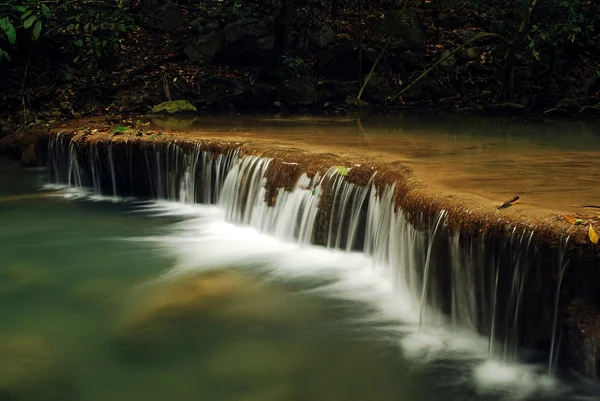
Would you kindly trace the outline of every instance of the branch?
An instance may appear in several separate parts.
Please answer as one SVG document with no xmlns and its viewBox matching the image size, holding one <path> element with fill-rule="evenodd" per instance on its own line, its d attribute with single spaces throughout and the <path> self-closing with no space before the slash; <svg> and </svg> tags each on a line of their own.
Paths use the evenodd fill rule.
<svg viewBox="0 0 600 401">
<path fill-rule="evenodd" d="M 387 40 L 384 46 L 378 55 L 370 71 L 361 87 L 359 92 L 356 98 L 359 101 L 361 97 L 376 68 L 382 56 L 385 52 L 390 42 L 392 37 L 390 36 Z"/>
<path fill-rule="evenodd" d="M 472 38 L 456 48 L 425 71 L 415 80 L 397 94 L 391 98 L 389 102 L 393 102 L 396 98 L 400 97 L 410 90 L 412 87 L 422 80 L 428 75 L 436 68 L 445 61 L 452 56 L 463 49 L 470 44 L 478 40 L 488 37 L 493 37 L 501 39 L 508 43 L 507 39 L 501 35 L 493 33 L 481 33 Z"/>
</svg>

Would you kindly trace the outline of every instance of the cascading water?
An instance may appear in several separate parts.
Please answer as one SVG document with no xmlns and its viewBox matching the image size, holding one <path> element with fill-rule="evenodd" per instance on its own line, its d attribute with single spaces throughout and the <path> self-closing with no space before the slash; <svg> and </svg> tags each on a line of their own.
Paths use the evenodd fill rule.
<svg viewBox="0 0 600 401">
<path fill-rule="evenodd" d="M 75 141 L 64 135 L 57 135 L 48 142 L 47 169 L 51 181 L 57 184 L 65 184 L 69 186 L 88 189 L 97 195 L 143 196 L 187 203 L 195 203 L 199 201 L 211 204 L 217 203 L 227 174 L 239 160 L 239 150 L 234 150 L 223 153 L 215 153 L 204 150 L 200 144 L 193 144 L 191 148 L 181 146 L 176 142 L 170 142 L 163 146 L 156 144 L 138 148 L 139 144 L 126 140 L 116 141 L 109 144 L 91 142 L 87 144 Z"/>
<path fill-rule="evenodd" d="M 516 361 L 522 336 L 539 316 L 538 309 L 524 311 L 525 298 L 537 295 L 527 295 L 527 283 L 536 267 L 536 251 L 532 231 L 512 229 L 507 236 L 493 239 L 485 233 L 466 235 L 451 230 L 446 223 L 447 213 L 441 210 L 431 222 L 420 216 L 410 216 L 396 206 L 395 185 L 376 188 L 374 183 L 375 171 L 365 185 L 355 184 L 336 167 L 313 175 L 301 174 L 292 190 L 277 188 L 273 197 L 268 191 L 267 173 L 274 160 L 256 156 L 241 157 L 239 149 L 221 153 L 204 150 L 201 144 L 186 147 L 176 142 L 151 144 L 121 140 L 109 143 L 90 143 L 85 146 L 65 136 L 58 135 L 49 140 L 47 161 L 48 173 L 55 182 L 90 189 L 97 193 L 150 196 L 154 198 L 191 203 L 220 204 L 229 222 L 250 226 L 279 238 L 305 244 L 315 243 L 335 249 L 364 252 L 372 262 L 372 268 L 396 287 L 412 294 L 411 309 L 418 312 L 415 320 L 424 329 L 447 324 L 459 337 L 462 330 L 476 330 L 489 336 L 489 356 L 507 362 Z M 554 315 L 549 368 L 552 372 L 558 343 L 555 337 L 557 319 Z M 408 221 L 421 220 L 420 226 L 429 229 L 417 229 Z"/>
</svg>

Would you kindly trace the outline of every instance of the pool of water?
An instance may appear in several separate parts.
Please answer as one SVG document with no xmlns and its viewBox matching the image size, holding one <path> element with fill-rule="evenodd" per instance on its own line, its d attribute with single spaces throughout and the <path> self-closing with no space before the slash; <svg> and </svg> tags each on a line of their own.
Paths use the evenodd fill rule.
<svg viewBox="0 0 600 401">
<path fill-rule="evenodd" d="M 418 328 L 418 311 L 411 310 L 405 292 L 390 285 L 365 255 L 286 243 L 248 228 L 227 223 L 220 207 L 93 197 L 70 189 L 47 186 L 43 170 L 23 170 L 0 159 L 0 401 L 138 400 L 285 401 L 389 401 L 596 400 L 599 389 L 570 377 L 547 377 L 543 364 L 503 364 L 487 357 L 488 341 L 473 333 L 453 333 L 445 327 Z"/>
</svg>

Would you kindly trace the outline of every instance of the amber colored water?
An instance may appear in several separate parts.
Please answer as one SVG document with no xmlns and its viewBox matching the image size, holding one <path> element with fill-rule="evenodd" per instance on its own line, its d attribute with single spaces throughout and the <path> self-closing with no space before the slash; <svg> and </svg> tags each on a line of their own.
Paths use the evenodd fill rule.
<svg viewBox="0 0 600 401">
<path fill-rule="evenodd" d="M 595 210 L 581 209 L 581 205 L 597 205 L 600 191 L 600 123 L 579 121 L 526 122 L 521 118 L 509 119 L 483 118 L 424 114 L 419 116 L 412 115 L 363 117 L 289 117 L 281 116 L 259 117 L 239 116 L 198 118 L 194 120 L 168 119 L 155 119 L 150 122 L 156 129 L 188 136 L 211 137 L 248 142 L 268 143 L 276 147 L 289 147 L 339 155 L 352 159 L 367 157 L 378 161 L 395 162 L 409 166 L 425 185 L 442 196 L 455 196 L 468 205 L 485 209 L 491 209 L 516 195 L 522 199 L 508 212 L 540 221 L 549 219 L 561 213 L 593 213 Z"/>
</svg>

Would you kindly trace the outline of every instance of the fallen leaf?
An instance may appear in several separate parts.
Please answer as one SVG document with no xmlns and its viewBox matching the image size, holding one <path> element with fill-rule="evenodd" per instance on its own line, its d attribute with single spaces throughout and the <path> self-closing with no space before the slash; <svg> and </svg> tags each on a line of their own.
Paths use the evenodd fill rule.
<svg viewBox="0 0 600 401">
<path fill-rule="evenodd" d="M 576 223 L 576 219 L 570 216 L 566 215 L 563 214 L 562 217 L 563 220 L 568 223 L 572 225 L 575 225 Z"/>
<path fill-rule="evenodd" d="M 599 238 L 598 234 L 595 232 L 591 224 L 589 225 L 589 229 L 588 236 L 592 243 L 597 244 L 598 244 Z"/>
<path fill-rule="evenodd" d="M 346 167 L 342 166 L 336 166 L 336 168 L 338 171 L 339 175 L 343 176 L 347 176 L 348 175 L 348 171 Z"/>
</svg>

